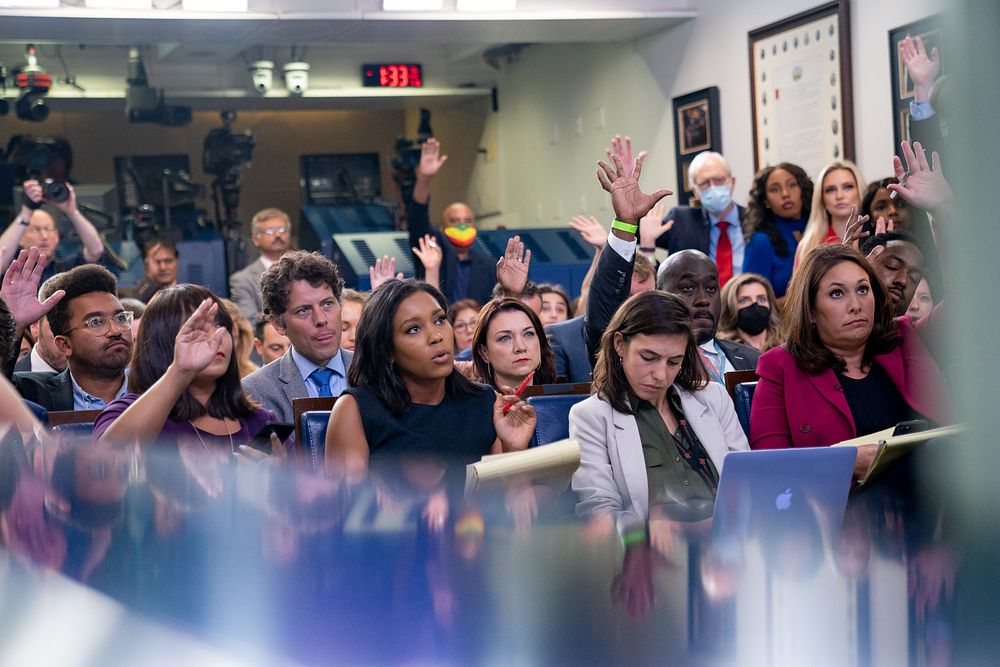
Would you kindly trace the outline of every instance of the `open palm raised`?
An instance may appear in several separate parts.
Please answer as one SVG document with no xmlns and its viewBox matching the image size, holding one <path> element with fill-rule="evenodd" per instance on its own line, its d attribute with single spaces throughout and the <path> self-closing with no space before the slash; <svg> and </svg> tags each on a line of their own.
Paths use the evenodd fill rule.
<svg viewBox="0 0 1000 667">
<path fill-rule="evenodd" d="M 634 171 L 629 175 L 620 157 L 613 153 L 611 157 L 614 166 L 609 165 L 603 160 L 598 162 L 597 176 L 602 188 L 611 195 L 613 209 L 618 220 L 631 224 L 638 224 L 639 220 L 646 215 L 659 200 L 673 193 L 669 190 L 662 189 L 650 194 L 642 193 L 638 183 L 645 157 L 642 153 L 636 160 Z"/>
</svg>

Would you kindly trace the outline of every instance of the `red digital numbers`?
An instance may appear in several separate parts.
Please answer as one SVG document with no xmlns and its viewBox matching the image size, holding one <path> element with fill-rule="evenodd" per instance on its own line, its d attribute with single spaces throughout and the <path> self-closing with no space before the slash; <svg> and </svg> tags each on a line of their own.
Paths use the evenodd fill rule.
<svg viewBox="0 0 1000 667">
<path fill-rule="evenodd" d="M 390 64 L 379 66 L 378 84 L 380 87 L 397 88 L 422 87 L 422 74 L 420 65 Z"/>
</svg>

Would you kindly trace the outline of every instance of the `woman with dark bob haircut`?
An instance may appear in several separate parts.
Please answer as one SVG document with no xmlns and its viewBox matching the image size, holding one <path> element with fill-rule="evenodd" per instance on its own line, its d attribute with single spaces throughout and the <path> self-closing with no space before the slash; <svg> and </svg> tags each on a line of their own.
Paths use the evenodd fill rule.
<svg viewBox="0 0 1000 667">
<path fill-rule="evenodd" d="M 530 308 L 518 299 L 506 298 L 490 301 L 480 311 L 473 337 L 473 366 L 471 378 L 493 387 L 495 391 L 503 393 L 503 388 L 516 389 L 531 372 L 536 372 L 531 383 L 537 385 L 556 383 L 554 355 L 539 318 Z"/>
<path fill-rule="evenodd" d="M 94 434 L 103 442 L 133 442 L 150 443 L 162 436 L 182 437 L 197 441 L 206 448 L 211 445 L 235 449 L 248 442 L 269 421 L 277 421 L 273 411 L 259 408 L 242 391 L 232 335 L 233 323 L 221 300 L 204 287 L 190 284 L 181 284 L 158 291 L 144 311 L 129 371 L 129 394 L 109 404 L 96 420 Z"/>
<path fill-rule="evenodd" d="M 681 298 L 663 291 L 646 291 L 628 299 L 615 314 L 604 333 L 594 369 L 592 396 L 570 409 L 569 435 L 581 445 L 581 461 L 571 483 L 580 500 L 576 512 L 589 518 L 611 515 L 621 532 L 647 520 L 650 506 L 660 508 L 673 519 L 688 520 L 710 517 L 724 457 L 731 451 L 748 450 L 747 440 L 739 424 L 731 399 L 722 385 L 710 381 L 699 356 L 689 308 Z"/>
<path fill-rule="evenodd" d="M 744 256 L 743 271 L 762 275 L 770 281 L 777 297 L 783 297 L 792 273 L 798 241 L 804 232 L 813 195 L 813 183 L 803 169 L 795 164 L 785 162 L 759 170 L 753 180 L 746 209 L 746 217 L 749 236 Z"/>
<path fill-rule="evenodd" d="M 331 413 L 326 438 L 326 465 L 351 477 L 363 476 L 367 472 L 370 458 L 377 456 L 422 455 L 449 456 L 466 463 L 486 454 L 525 449 L 530 441 L 536 420 L 533 409 L 513 395 L 496 395 L 491 388 L 471 382 L 454 367 L 454 333 L 446 315 L 447 300 L 438 289 L 416 280 L 390 280 L 378 287 L 369 298 L 358 323 L 356 352 L 348 374 L 350 388 L 338 399 Z M 514 404 L 505 416 L 502 408 L 508 401 Z"/>
<path fill-rule="evenodd" d="M 762 355 L 756 368 L 760 377 L 753 400 L 750 425 L 752 449 L 825 446 L 876 432 L 919 417 L 949 424 L 951 412 L 943 376 L 921 338 L 936 318 L 933 314 L 915 326 L 908 317 L 893 318 L 891 304 L 876 271 L 859 252 L 841 243 L 818 247 L 807 255 L 793 278 L 782 310 L 787 343 Z M 875 445 L 859 448 L 856 473 L 862 474 L 870 464 Z"/>
</svg>

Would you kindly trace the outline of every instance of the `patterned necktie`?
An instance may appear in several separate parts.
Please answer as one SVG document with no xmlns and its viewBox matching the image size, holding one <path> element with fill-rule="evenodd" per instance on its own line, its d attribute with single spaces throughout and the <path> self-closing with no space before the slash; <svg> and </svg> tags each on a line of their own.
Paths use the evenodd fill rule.
<svg viewBox="0 0 1000 667">
<path fill-rule="evenodd" d="M 719 271 L 719 288 L 723 287 L 733 275 L 733 251 L 731 242 L 727 231 L 730 224 L 725 221 L 721 221 L 716 224 L 720 233 L 716 250 L 716 261 Z"/>
<path fill-rule="evenodd" d="M 318 397 L 332 397 L 332 393 L 330 387 L 330 382 L 333 375 L 334 371 L 328 368 L 320 368 L 313 371 L 310 375 L 310 377 L 318 389 Z"/>
</svg>

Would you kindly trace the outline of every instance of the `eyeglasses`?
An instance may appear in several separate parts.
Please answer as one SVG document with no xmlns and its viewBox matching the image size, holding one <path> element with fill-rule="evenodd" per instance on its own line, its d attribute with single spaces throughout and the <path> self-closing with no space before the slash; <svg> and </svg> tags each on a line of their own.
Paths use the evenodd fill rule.
<svg viewBox="0 0 1000 667">
<path fill-rule="evenodd" d="M 112 324 L 122 331 L 129 329 L 131 327 L 135 314 L 131 311 L 122 311 L 110 317 L 100 316 L 94 316 L 89 318 L 80 324 L 67 330 L 66 334 L 76 329 L 87 329 L 96 335 L 109 331 Z"/>
<path fill-rule="evenodd" d="M 471 330 L 475 327 L 476 320 L 470 320 L 468 321 L 456 321 L 453 326 L 453 329 L 457 331 L 466 331 Z"/>
<path fill-rule="evenodd" d="M 284 234 L 288 231 L 288 227 L 284 226 L 278 227 L 271 227 L 258 230 L 258 234 L 264 234 L 272 236 L 276 234 Z"/>
<path fill-rule="evenodd" d="M 724 186 L 728 184 L 731 178 L 728 174 L 727 176 L 718 176 L 702 180 L 694 184 L 697 190 L 701 191 L 711 186 Z"/>
<path fill-rule="evenodd" d="M 43 233 L 56 233 L 56 228 L 50 225 L 40 226 L 32 225 L 28 227 L 27 231 L 38 234 Z"/>
</svg>

